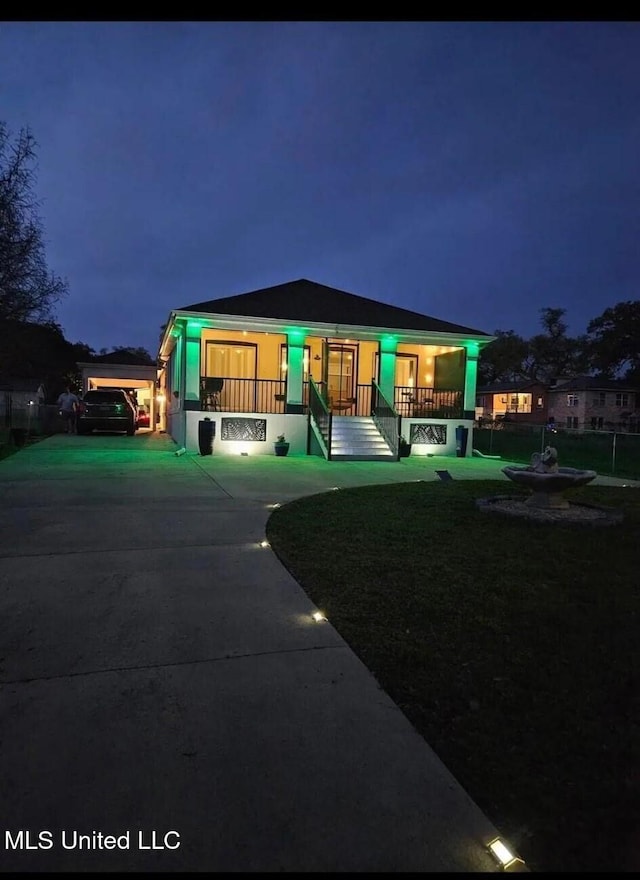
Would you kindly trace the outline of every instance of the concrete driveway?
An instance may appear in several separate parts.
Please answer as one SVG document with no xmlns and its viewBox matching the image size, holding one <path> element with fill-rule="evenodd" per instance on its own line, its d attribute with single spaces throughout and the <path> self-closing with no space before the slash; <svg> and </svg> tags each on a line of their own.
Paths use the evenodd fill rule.
<svg viewBox="0 0 640 880">
<path fill-rule="evenodd" d="M 0 719 L 1 871 L 421 872 L 497 870 L 483 845 L 497 833 L 330 624 L 311 623 L 312 603 L 271 551 L 260 547 L 272 503 L 341 486 L 435 478 L 435 467 L 447 467 L 457 478 L 500 475 L 501 461 L 409 459 L 396 463 L 332 463 L 304 457 L 176 457 L 174 443 L 158 435 L 69 437 L 59 434 L 0 462 L 0 674 L 2 709 Z"/>
</svg>

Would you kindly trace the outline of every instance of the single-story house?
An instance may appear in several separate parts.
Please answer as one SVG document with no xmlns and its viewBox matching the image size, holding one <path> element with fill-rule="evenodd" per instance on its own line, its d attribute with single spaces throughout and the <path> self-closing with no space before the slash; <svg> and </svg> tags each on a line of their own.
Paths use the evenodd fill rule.
<svg viewBox="0 0 640 880">
<path fill-rule="evenodd" d="M 189 452 L 199 449 L 199 422 L 214 421 L 214 453 L 247 454 L 274 454 L 274 440 L 284 433 L 293 454 L 313 454 L 336 460 L 399 460 L 399 434 L 412 444 L 412 455 L 456 455 L 456 430 L 460 425 L 469 431 L 466 454 L 472 455 L 471 433 L 475 414 L 477 363 L 480 349 L 494 339 L 493 335 L 302 279 L 245 293 L 188 305 L 170 312 L 159 349 L 160 427 Z"/>
<path fill-rule="evenodd" d="M 496 382 L 485 385 L 478 386 L 476 398 L 476 419 L 489 421 L 506 420 L 516 423 L 537 424 L 545 424 L 547 420 L 548 408 L 548 385 L 539 381 L 521 380 L 508 382 Z"/>
</svg>

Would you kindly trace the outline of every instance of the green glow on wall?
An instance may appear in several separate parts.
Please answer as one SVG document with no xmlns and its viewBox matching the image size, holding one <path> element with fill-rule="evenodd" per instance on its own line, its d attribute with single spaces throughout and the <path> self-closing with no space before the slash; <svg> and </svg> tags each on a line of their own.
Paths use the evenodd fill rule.
<svg viewBox="0 0 640 880">
<path fill-rule="evenodd" d="M 480 348 L 478 343 L 474 341 L 470 341 L 465 343 L 466 348 L 469 355 L 474 357 L 479 355 Z"/>
<path fill-rule="evenodd" d="M 303 346 L 306 336 L 306 332 L 299 328 L 294 328 L 286 330 L 288 338 L 290 344 L 297 346 Z"/>
<path fill-rule="evenodd" d="M 392 335 L 386 334 L 381 338 L 380 343 L 380 347 L 382 352 L 388 352 L 392 353 L 396 351 L 397 347 L 397 338 Z"/>
<path fill-rule="evenodd" d="M 187 326 L 189 327 L 196 328 L 201 328 L 202 326 L 202 322 L 200 321 L 195 321 L 191 320 L 187 322 Z"/>
</svg>

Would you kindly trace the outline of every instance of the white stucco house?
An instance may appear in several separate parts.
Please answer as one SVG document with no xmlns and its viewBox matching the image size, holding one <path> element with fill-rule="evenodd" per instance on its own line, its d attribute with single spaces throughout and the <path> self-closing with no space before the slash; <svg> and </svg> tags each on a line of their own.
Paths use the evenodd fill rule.
<svg viewBox="0 0 640 880">
<path fill-rule="evenodd" d="M 198 452 L 199 423 L 206 419 L 215 422 L 214 454 L 274 454 L 274 440 L 284 433 L 292 454 L 319 455 L 331 460 L 399 460 L 399 436 L 411 442 L 411 455 L 456 455 L 456 428 L 462 426 L 470 432 L 465 454 L 471 455 L 478 355 L 482 347 L 495 339 L 486 333 L 302 279 L 266 288 L 185 306 L 170 312 L 159 350 L 159 425 L 190 452 Z"/>
</svg>

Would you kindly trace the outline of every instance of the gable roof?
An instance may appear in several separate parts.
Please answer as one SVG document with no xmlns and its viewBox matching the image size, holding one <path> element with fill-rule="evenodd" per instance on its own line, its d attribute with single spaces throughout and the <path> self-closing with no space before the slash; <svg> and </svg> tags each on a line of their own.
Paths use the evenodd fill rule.
<svg viewBox="0 0 640 880">
<path fill-rule="evenodd" d="M 476 336 L 491 336 L 485 332 L 452 323 L 360 296 L 304 279 L 278 285 L 246 293 L 184 306 L 181 311 L 288 320 L 297 322 L 336 323 L 370 327 L 450 333 L 467 333 Z"/>
<path fill-rule="evenodd" d="M 589 376 L 578 376 L 562 382 L 552 387 L 550 391 L 555 392 L 599 390 L 624 391 L 639 391 L 638 387 L 631 384 L 623 380 L 600 378 Z"/>
<path fill-rule="evenodd" d="M 540 388 L 545 390 L 549 387 L 544 383 L 538 380 L 528 380 L 524 379 L 509 382 L 503 381 L 486 384 L 477 387 L 476 392 L 481 393 L 521 392 L 529 388 Z"/>
<path fill-rule="evenodd" d="M 146 359 L 134 353 L 123 351 L 114 351 L 101 355 L 93 355 L 88 363 L 121 365 L 140 366 L 155 366 L 155 361 L 150 362 Z"/>
</svg>

